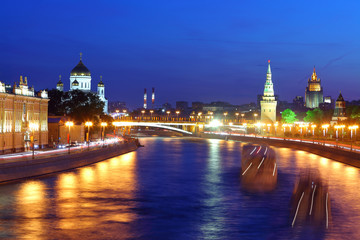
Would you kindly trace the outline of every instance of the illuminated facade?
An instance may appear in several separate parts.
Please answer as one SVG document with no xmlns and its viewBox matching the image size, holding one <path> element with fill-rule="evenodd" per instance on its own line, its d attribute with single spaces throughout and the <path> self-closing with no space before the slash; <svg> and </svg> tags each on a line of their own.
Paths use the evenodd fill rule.
<svg viewBox="0 0 360 240">
<path fill-rule="evenodd" d="M 70 74 L 70 91 L 73 90 L 79 90 L 85 92 L 90 92 L 91 90 L 91 74 L 87 67 L 83 64 L 82 59 L 82 53 L 80 53 L 80 60 L 78 64 L 73 68 Z M 104 102 L 104 108 L 103 110 L 106 115 L 108 112 L 108 101 L 105 96 L 105 86 L 101 79 L 97 86 L 97 93 L 100 99 L 100 100 Z M 60 75 L 59 81 L 56 86 L 57 90 L 62 91 L 64 91 L 63 83 L 61 81 L 61 77 Z"/>
<path fill-rule="evenodd" d="M 318 78 L 314 66 L 314 70 L 312 75 L 311 78 L 308 79 L 308 86 L 306 87 L 305 96 L 305 106 L 308 108 L 318 108 L 320 103 L 323 103 L 323 90 L 321 86 L 321 82 L 320 78 Z"/>
<path fill-rule="evenodd" d="M 261 108 L 261 122 L 266 123 L 275 123 L 276 121 L 276 114 L 277 102 L 275 98 L 273 86 L 271 69 L 270 64 L 270 59 L 268 62 L 268 67 L 266 81 L 264 89 L 264 93 L 260 102 Z"/>
<path fill-rule="evenodd" d="M 332 118 L 331 125 L 336 124 L 342 121 L 347 120 L 346 112 L 346 108 L 345 101 L 341 93 L 341 91 L 336 101 L 335 106 L 334 113 Z"/>
<path fill-rule="evenodd" d="M 30 137 L 34 133 L 35 145 L 39 145 L 40 148 L 48 145 L 48 123 L 47 119 L 48 115 L 48 96 L 46 91 L 40 91 L 36 97 L 34 89 L 28 86 L 27 78 L 23 79 L 21 75 L 19 85 L 15 84 L 12 86 L 0 82 L 0 145 L 1 153 L 6 153 L 23 151 L 30 148 Z"/>
</svg>

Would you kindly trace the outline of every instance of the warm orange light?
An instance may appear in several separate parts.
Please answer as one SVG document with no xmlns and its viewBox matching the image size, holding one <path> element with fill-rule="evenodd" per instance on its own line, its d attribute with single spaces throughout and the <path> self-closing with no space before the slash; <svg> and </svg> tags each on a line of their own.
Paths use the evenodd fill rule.
<svg viewBox="0 0 360 240">
<path fill-rule="evenodd" d="M 323 130 L 324 129 L 327 129 L 330 125 L 329 124 L 326 124 L 322 125 Z"/>
<path fill-rule="evenodd" d="M 317 125 L 313 124 L 312 123 L 311 128 L 316 128 L 316 126 Z"/>
<path fill-rule="evenodd" d="M 100 124 L 102 127 L 106 127 L 108 124 L 105 122 L 101 122 L 101 124 Z"/>
<path fill-rule="evenodd" d="M 85 122 L 85 126 L 88 127 L 94 126 L 93 125 L 93 123 L 91 122 Z"/>
<path fill-rule="evenodd" d="M 68 122 L 65 122 L 65 124 L 67 127 L 71 127 L 74 126 L 74 122 L 70 121 L 66 121 Z"/>
</svg>

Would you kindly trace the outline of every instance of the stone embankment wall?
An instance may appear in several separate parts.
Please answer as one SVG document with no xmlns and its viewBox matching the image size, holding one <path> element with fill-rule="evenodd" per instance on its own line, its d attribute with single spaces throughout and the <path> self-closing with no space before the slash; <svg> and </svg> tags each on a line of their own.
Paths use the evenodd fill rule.
<svg viewBox="0 0 360 240">
<path fill-rule="evenodd" d="M 283 147 L 295 149 L 305 151 L 343 163 L 356 167 L 360 167 L 360 153 L 352 152 L 338 148 L 334 148 L 328 147 L 318 144 L 307 143 L 282 140 L 278 140 L 265 138 L 258 138 L 242 136 L 228 136 L 227 135 L 228 139 L 257 144 L 268 144 L 272 146 L 279 147 Z M 225 136 L 218 135 L 212 134 L 201 134 L 201 137 L 208 138 L 225 139 Z"/>
<path fill-rule="evenodd" d="M 67 170 L 80 167 L 94 163 L 123 154 L 129 152 L 136 150 L 138 146 L 133 142 L 129 142 L 131 143 L 126 143 L 109 147 L 102 148 L 97 150 L 87 151 L 72 154 L 68 155 L 63 155 L 47 158 L 27 160 L 23 160 L 15 162 L 5 163 L 0 163 L 0 182 L 4 182 L 16 180 L 24 178 L 34 177 L 46 174 Z"/>
</svg>

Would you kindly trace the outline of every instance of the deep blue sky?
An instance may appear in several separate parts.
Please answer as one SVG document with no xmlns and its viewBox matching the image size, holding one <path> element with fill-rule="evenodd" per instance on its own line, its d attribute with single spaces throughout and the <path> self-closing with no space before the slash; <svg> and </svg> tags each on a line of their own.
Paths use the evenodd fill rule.
<svg viewBox="0 0 360 240">
<path fill-rule="evenodd" d="M 27 75 L 30 83 L 38 89 L 55 87 L 60 73 L 63 77 L 65 88 L 69 89 L 69 73 L 79 60 L 79 52 L 83 52 L 83 61 L 92 73 L 94 90 L 101 74 L 106 87 L 107 99 L 126 101 L 131 107 L 142 106 L 144 87 L 150 92 L 152 87 L 156 88 L 156 103 L 163 103 L 167 101 L 173 104 L 178 100 L 209 102 L 219 100 L 227 101 L 234 104 L 241 104 L 256 100 L 256 95 L 262 93 L 266 76 L 267 60 L 271 59 L 275 92 L 284 100 L 291 100 L 297 95 L 304 95 L 307 78 L 311 75 L 314 64 L 322 81 L 325 96 L 329 95 L 336 98 L 340 89 L 346 100 L 359 99 L 360 79 L 360 1 L 241 1 L 237 0 L 217 1 L 202 0 L 156 1 L 151 0 L 107 1 L 7 1 L 0 4 L 0 81 L 11 83 L 18 80 L 20 74 Z"/>
</svg>

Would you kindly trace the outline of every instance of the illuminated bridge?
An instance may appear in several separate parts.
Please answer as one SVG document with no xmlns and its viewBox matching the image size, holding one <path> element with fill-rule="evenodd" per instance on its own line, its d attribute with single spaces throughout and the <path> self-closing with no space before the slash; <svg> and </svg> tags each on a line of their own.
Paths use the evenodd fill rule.
<svg viewBox="0 0 360 240">
<path fill-rule="evenodd" d="M 213 128 L 221 126 L 226 127 L 239 129 L 244 131 L 246 127 L 242 125 L 224 125 L 217 121 L 210 122 L 196 121 L 190 121 L 192 122 L 186 121 L 116 121 L 112 124 L 117 127 L 126 127 L 137 126 L 142 127 L 159 128 L 191 135 L 201 132 L 206 128 Z"/>
</svg>

